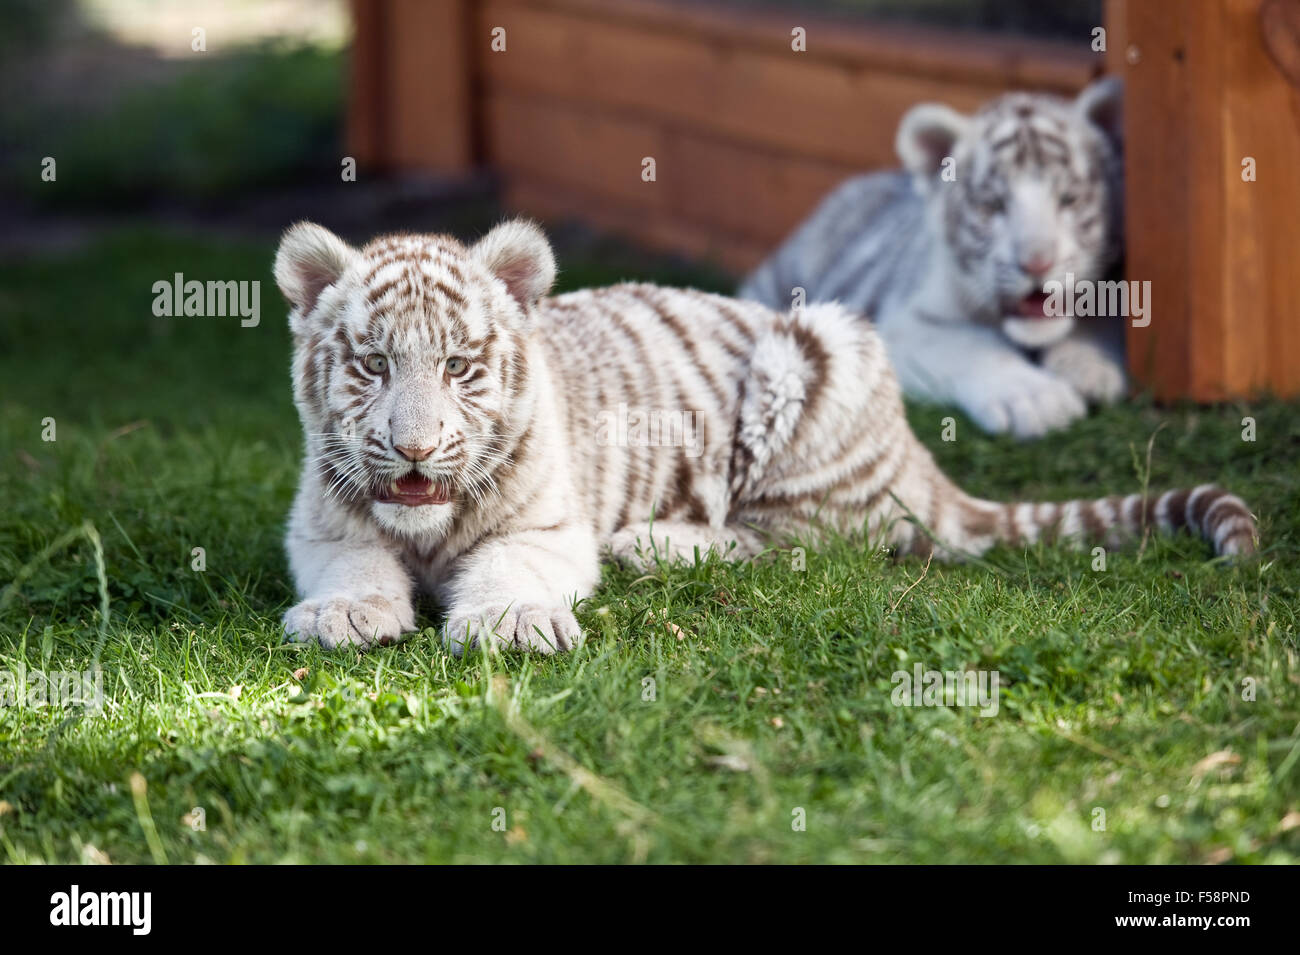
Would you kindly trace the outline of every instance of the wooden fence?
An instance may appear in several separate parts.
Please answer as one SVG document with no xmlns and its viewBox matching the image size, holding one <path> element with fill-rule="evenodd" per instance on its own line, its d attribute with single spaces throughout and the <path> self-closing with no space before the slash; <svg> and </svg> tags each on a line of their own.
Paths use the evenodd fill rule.
<svg viewBox="0 0 1300 955">
<path fill-rule="evenodd" d="M 840 180 L 860 170 L 896 165 L 892 144 L 899 119 L 912 103 L 935 99 L 966 110 L 1007 89 L 1028 88 L 1071 95 L 1108 66 L 1127 77 L 1129 276 L 1152 281 L 1152 325 L 1130 331 L 1131 368 L 1159 397 L 1217 398 L 1259 389 L 1300 392 L 1300 328 L 1290 313 L 1295 295 L 1285 259 L 1295 254 L 1300 183 L 1292 173 L 1300 156 L 1295 90 L 1277 64 L 1294 48 L 1293 66 L 1300 72 L 1300 0 L 1107 0 L 1108 55 L 1093 54 L 1085 37 L 1075 44 L 836 22 L 799 11 L 764 13 L 659 0 L 353 0 L 355 22 L 349 148 L 364 166 L 453 174 L 488 165 L 501 174 L 507 206 L 544 219 L 578 219 L 653 246 L 711 259 L 739 273 L 757 262 Z M 1261 180 L 1237 189 L 1236 173 L 1245 154 L 1257 158 Z"/>
</svg>

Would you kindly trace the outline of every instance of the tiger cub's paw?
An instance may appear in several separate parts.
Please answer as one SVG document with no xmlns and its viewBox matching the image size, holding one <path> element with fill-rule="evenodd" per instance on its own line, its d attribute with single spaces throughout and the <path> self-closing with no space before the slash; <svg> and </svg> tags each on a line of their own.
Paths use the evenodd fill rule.
<svg viewBox="0 0 1300 955">
<path fill-rule="evenodd" d="M 1103 349 L 1088 341 L 1067 339 L 1047 349 L 1043 357 L 1043 368 L 1070 384 L 1087 402 L 1098 404 L 1111 404 L 1123 397 L 1128 386 L 1124 370 L 1118 362 Z"/>
<path fill-rule="evenodd" d="M 285 633 L 292 642 L 310 642 L 316 639 L 326 650 L 349 645 L 365 648 L 375 644 L 386 645 L 395 641 L 405 632 L 414 631 L 414 613 L 410 605 L 400 606 L 379 594 L 362 597 L 340 597 L 303 601 L 286 612 L 283 622 Z"/>
<path fill-rule="evenodd" d="M 582 643 L 584 636 L 572 612 L 566 607 L 545 607 L 537 605 L 522 604 L 509 606 L 503 605 L 453 609 L 444 627 L 444 640 L 449 650 L 457 657 L 484 644 L 490 652 L 510 648 L 522 649 L 546 654 L 573 649 Z"/>
<path fill-rule="evenodd" d="M 1067 425 L 1085 415 L 1087 410 L 1083 397 L 1067 382 L 1031 365 L 1007 368 L 1001 374 L 981 380 L 963 404 L 965 410 L 983 430 L 992 433 L 1009 433 L 1020 439 L 1036 438 Z"/>
</svg>

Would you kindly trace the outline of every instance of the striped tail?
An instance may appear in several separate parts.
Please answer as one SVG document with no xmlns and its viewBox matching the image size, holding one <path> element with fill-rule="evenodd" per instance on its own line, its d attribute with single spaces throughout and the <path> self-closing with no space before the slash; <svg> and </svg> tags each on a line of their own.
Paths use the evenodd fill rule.
<svg viewBox="0 0 1300 955">
<path fill-rule="evenodd" d="M 1216 556 L 1250 555 L 1256 551 L 1258 537 L 1255 519 L 1242 499 L 1218 486 L 1206 484 L 1189 489 L 1174 490 L 1154 495 L 1134 494 L 1097 499 L 1052 503 L 1000 503 L 969 499 L 963 511 L 966 532 L 979 550 L 998 541 L 1021 545 L 1039 540 L 1072 540 L 1116 547 L 1144 535 L 1148 530 L 1172 533 L 1185 528 L 1212 542 Z"/>
</svg>

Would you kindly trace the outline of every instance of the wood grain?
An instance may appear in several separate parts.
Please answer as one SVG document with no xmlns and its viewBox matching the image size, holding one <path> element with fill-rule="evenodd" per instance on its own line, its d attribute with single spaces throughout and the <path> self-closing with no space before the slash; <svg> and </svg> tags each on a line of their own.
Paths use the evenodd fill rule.
<svg viewBox="0 0 1300 955">
<path fill-rule="evenodd" d="M 509 41 L 507 52 L 479 57 L 485 89 L 536 93 L 638 113 L 646 113 L 742 142 L 752 142 L 825 160 L 867 166 L 893 163 L 893 135 L 905 110 L 919 102 L 936 99 L 967 111 L 1014 84 L 1005 74 L 1000 78 L 983 63 L 966 76 L 954 76 L 953 52 L 932 39 L 913 37 L 943 69 L 911 72 L 880 68 L 864 50 L 856 61 L 790 50 L 787 29 L 785 46 L 746 43 L 747 30 L 694 35 L 685 27 L 675 32 L 648 30 L 638 21 L 584 15 L 562 5 L 517 0 L 489 0 L 479 8 L 477 35 L 484 36 L 495 26 L 505 27 Z M 1100 61 L 1075 55 L 1069 92 L 1084 84 Z"/>
<path fill-rule="evenodd" d="M 1208 401 L 1269 391 L 1284 395 L 1300 394 L 1300 331 L 1296 330 L 1293 264 L 1300 237 L 1300 185 L 1293 172 L 1300 157 L 1300 96 L 1267 44 L 1268 24 L 1278 20 L 1276 8 L 1257 0 L 1130 0 L 1111 9 L 1123 18 L 1122 29 L 1141 57 L 1125 66 L 1128 278 L 1153 282 L 1153 318 L 1150 328 L 1129 330 L 1130 371 L 1161 399 L 1185 397 Z M 1257 181 L 1243 179 L 1243 160 L 1254 160 Z"/>
</svg>

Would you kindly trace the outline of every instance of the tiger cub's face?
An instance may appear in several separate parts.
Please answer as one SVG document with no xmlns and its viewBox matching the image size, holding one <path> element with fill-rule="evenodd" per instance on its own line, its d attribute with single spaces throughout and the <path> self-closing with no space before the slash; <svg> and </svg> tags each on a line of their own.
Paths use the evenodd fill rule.
<svg viewBox="0 0 1300 955">
<path fill-rule="evenodd" d="M 945 244 L 961 303 L 984 316 L 999 319 L 1007 337 L 1026 347 L 1043 347 L 1061 339 L 1072 329 L 1074 318 L 1046 314 L 1045 282 L 1065 280 L 1068 272 L 1078 280 L 1100 280 L 1120 256 L 1122 239 L 1122 176 L 1120 152 L 1121 84 L 1107 78 L 1089 86 L 1072 102 L 1045 95 L 1014 93 L 997 98 L 969 117 L 933 103 L 912 108 L 901 123 L 896 148 L 926 198 L 937 231 Z"/>
<path fill-rule="evenodd" d="M 356 250 L 322 227 L 303 222 L 286 232 L 276 256 L 275 279 L 291 306 L 295 399 L 325 494 L 372 518 L 392 533 L 425 539 L 443 536 L 458 513 L 483 502 L 494 490 L 494 475 L 512 450 L 529 396 L 527 359 L 528 309 L 549 289 L 556 269 L 550 247 L 541 231 L 527 222 L 502 224 L 472 248 L 442 236 L 393 234 Z"/>
</svg>

